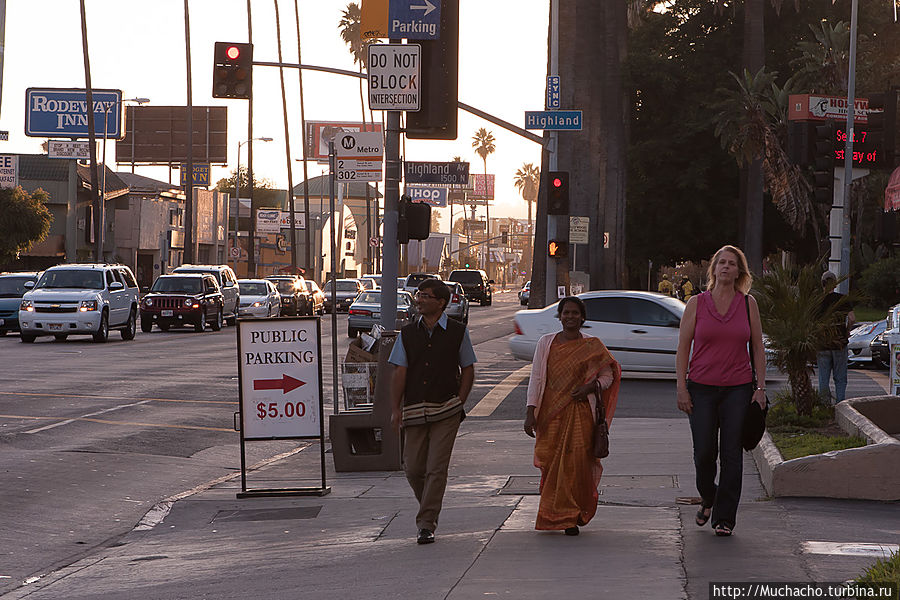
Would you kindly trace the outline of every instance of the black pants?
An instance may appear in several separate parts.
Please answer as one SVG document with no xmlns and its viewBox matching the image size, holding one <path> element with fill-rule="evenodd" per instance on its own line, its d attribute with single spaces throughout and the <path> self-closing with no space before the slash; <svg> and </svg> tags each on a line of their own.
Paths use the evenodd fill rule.
<svg viewBox="0 0 900 600">
<path fill-rule="evenodd" d="M 742 486 L 742 425 L 754 391 L 751 383 L 734 386 L 711 386 L 688 381 L 688 388 L 693 406 L 690 422 L 692 434 L 696 475 L 696 485 L 705 506 L 712 506 L 711 520 L 713 525 L 724 522 L 734 527 Z M 716 485 L 717 459 L 721 470 Z"/>
</svg>

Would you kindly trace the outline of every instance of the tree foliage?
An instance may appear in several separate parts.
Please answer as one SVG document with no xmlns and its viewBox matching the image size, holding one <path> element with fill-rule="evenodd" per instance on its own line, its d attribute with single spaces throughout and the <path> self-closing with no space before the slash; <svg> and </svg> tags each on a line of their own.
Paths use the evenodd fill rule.
<svg viewBox="0 0 900 600">
<path fill-rule="evenodd" d="M 249 197 L 250 193 L 250 187 L 249 172 L 247 167 L 239 167 L 239 170 L 234 170 L 230 176 L 219 180 L 216 185 L 216 189 L 221 192 L 230 193 L 233 197 L 235 194 L 235 185 L 239 172 L 240 178 L 240 192 L 242 197 Z M 275 189 L 275 185 L 270 179 L 254 175 L 253 190 L 270 190 Z"/>
<path fill-rule="evenodd" d="M 9 263 L 16 259 L 19 253 L 29 250 L 34 244 L 42 242 L 49 233 L 53 217 L 46 205 L 50 198 L 48 193 L 40 188 L 29 194 L 21 187 L 0 190 L 0 264 Z"/>
</svg>

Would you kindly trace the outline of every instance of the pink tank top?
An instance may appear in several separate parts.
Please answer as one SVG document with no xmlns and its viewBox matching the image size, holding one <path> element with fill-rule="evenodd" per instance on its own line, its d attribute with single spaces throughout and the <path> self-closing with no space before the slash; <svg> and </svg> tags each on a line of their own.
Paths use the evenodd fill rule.
<svg viewBox="0 0 900 600">
<path fill-rule="evenodd" d="M 752 372 L 748 347 L 750 339 L 750 326 L 745 307 L 745 295 L 737 292 L 728 310 L 724 316 L 718 313 L 710 293 L 705 291 L 697 297 L 697 309 L 693 343 L 693 350 L 689 367 L 689 379 L 697 383 L 716 386 L 732 386 L 746 384 L 752 381 Z"/>
</svg>

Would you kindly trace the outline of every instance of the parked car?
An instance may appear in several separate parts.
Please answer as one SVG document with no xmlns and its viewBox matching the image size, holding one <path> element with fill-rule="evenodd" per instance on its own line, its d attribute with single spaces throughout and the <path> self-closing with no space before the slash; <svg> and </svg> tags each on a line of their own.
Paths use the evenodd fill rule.
<svg viewBox="0 0 900 600">
<path fill-rule="evenodd" d="M 483 270 L 471 269 L 452 270 L 447 280 L 461 283 L 470 302 L 477 300 L 481 306 L 492 304 L 492 290 L 491 285 L 495 282 L 489 279 Z"/>
<path fill-rule="evenodd" d="M 33 285 L 37 280 L 40 274 L 39 272 L 16 272 L 12 273 L 0 273 L 0 336 L 4 336 L 9 332 L 19 332 L 19 320 L 18 315 L 22 297 L 27 290 L 25 283 L 30 281 Z"/>
<path fill-rule="evenodd" d="M 338 279 L 336 283 L 337 312 L 347 311 L 352 303 L 360 293 L 367 290 L 359 279 Z M 325 311 L 331 313 L 333 303 L 332 298 L 332 285 L 330 281 L 325 283 L 323 287 L 325 294 Z"/>
<path fill-rule="evenodd" d="M 224 296 L 214 276 L 208 273 L 188 273 L 183 272 L 159 276 L 141 301 L 141 330 L 146 333 L 151 332 L 154 323 L 163 331 L 168 331 L 171 327 L 192 326 L 196 332 L 203 332 L 208 324 L 215 331 L 219 331 L 224 323 Z"/>
<path fill-rule="evenodd" d="M 527 306 L 530 298 L 530 290 L 531 282 L 530 280 L 525 283 L 522 289 L 518 293 L 518 297 L 521 305 Z"/>
<path fill-rule="evenodd" d="M 424 273 L 410 273 L 405 279 L 402 289 L 414 295 L 418 289 L 418 286 L 424 281 L 428 279 L 438 279 L 438 276 L 434 274 Z"/>
<path fill-rule="evenodd" d="M 377 323 L 381 322 L 381 290 L 362 292 L 350 306 L 348 313 L 348 337 L 354 338 L 359 332 L 368 331 Z M 398 326 L 407 323 L 413 319 L 417 313 L 413 297 L 408 292 L 397 290 L 397 312 Z"/>
<path fill-rule="evenodd" d="M 381 274 L 367 274 L 359 278 L 367 288 L 367 289 L 380 289 L 382 285 L 382 278 Z M 371 281 L 373 286 L 372 288 L 369 288 L 367 281 Z"/>
<path fill-rule="evenodd" d="M 877 367 L 878 365 L 873 362 L 873 357 L 870 346 L 870 342 L 878 335 L 882 333 L 886 330 L 887 320 L 885 319 L 880 321 L 867 323 L 863 323 L 854 328 L 850 333 L 848 345 L 848 360 L 851 365 L 861 365 L 872 364 Z"/>
<path fill-rule="evenodd" d="M 460 283 L 456 282 L 449 282 L 444 282 L 450 289 L 451 294 L 449 302 L 444 312 L 450 317 L 467 324 L 469 316 L 469 302 Z"/>
<path fill-rule="evenodd" d="M 240 304 L 240 296 L 237 282 L 237 278 L 233 270 L 226 265 L 183 265 L 174 269 L 172 273 L 208 273 L 214 276 L 220 288 L 224 302 L 224 314 L 226 321 L 229 325 L 235 325 Z"/>
<path fill-rule="evenodd" d="M 273 282 L 263 279 L 239 279 L 238 283 L 240 294 L 239 316 L 250 318 L 267 318 L 280 316 L 281 304 L 281 297 Z"/>
<path fill-rule="evenodd" d="M 625 370 L 674 372 L 680 322 L 686 305 L 678 299 L 654 292 L 613 290 L 588 292 L 577 295 L 586 303 L 587 317 L 583 330 L 587 334 L 600 338 Z M 542 335 L 562 330 L 561 324 L 557 317 L 557 303 L 541 309 L 518 310 L 514 318 L 515 334 L 509 340 L 510 350 L 514 357 L 525 360 L 532 360 L 538 340 Z"/>
<path fill-rule="evenodd" d="M 890 365 L 890 353 L 889 346 L 884 333 L 880 333 L 873 338 L 869 345 L 872 358 L 872 365 L 877 369 L 888 369 Z"/>
<path fill-rule="evenodd" d="M 286 275 L 287 276 L 270 276 L 265 278 L 274 283 L 281 297 L 281 315 L 306 315 L 311 314 L 311 304 L 310 295 L 305 285 L 303 277 Z"/>
<path fill-rule="evenodd" d="M 128 266 L 113 264 L 64 264 L 48 268 L 34 284 L 24 283 L 30 290 L 24 294 L 19 308 L 20 338 L 22 342 L 31 343 L 39 336 L 54 335 L 58 341 L 65 340 L 70 334 L 91 334 L 95 342 L 102 343 L 107 341 L 110 329 L 120 329 L 123 340 L 133 340 L 136 332 L 140 291 L 136 279 Z"/>
<path fill-rule="evenodd" d="M 325 311 L 325 293 L 315 282 L 309 279 L 305 279 L 304 283 L 309 293 L 310 301 L 312 306 L 312 310 L 311 314 L 319 315 L 323 315 Z"/>
</svg>

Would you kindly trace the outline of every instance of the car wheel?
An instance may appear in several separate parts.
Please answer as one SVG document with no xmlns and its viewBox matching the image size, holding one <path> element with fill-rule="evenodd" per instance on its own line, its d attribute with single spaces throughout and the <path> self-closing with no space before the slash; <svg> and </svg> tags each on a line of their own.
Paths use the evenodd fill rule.
<svg viewBox="0 0 900 600">
<path fill-rule="evenodd" d="M 24 343 L 32 343 L 35 341 L 36 337 L 35 335 L 25 334 L 21 334 L 20 337 L 20 341 Z"/>
<path fill-rule="evenodd" d="M 142 332 L 146 333 L 150 333 L 152 330 L 152 320 L 149 318 L 145 318 L 141 317 L 141 328 Z"/>
<path fill-rule="evenodd" d="M 108 316 L 108 312 L 104 310 L 101 316 L 101 320 L 97 332 L 93 334 L 93 341 L 97 343 L 103 343 L 107 342 L 109 334 Z"/>
<path fill-rule="evenodd" d="M 222 329 L 224 320 L 223 311 L 220 307 L 217 312 L 216 318 L 210 328 L 214 331 L 219 331 Z"/>
<path fill-rule="evenodd" d="M 54 336 L 56 341 L 66 341 L 68 334 L 55 334 Z"/>
<path fill-rule="evenodd" d="M 203 310 L 198 320 L 194 325 L 194 331 L 197 333 L 201 333 L 205 331 L 207 316 L 206 312 L 207 311 Z"/>
<path fill-rule="evenodd" d="M 351 338 L 356 338 L 357 336 L 357 332 L 356 328 L 348 327 L 348 337 Z"/>
<path fill-rule="evenodd" d="M 229 326 L 235 326 L 237 321 L 237 317 L 238 316 L 234 315 L 225 319 L 225 321 Z"/>
<path fill-rule="evenodd" d="M 167 322 L 160 322 L 158 325 L 161 331 L 165 331 L 163 332 L 169 331 L 171 325 Z"/>
<path fill-rule="evenodd" d="M 126 341 L 133 340 L 136 334 L 137 324 L 137 318 L 135 309 L 132 309 L 125 327 L 121 331 L 121 335 L 122 339 Z"/>
<path fill-rule="evenodd" d="M 0 330 L 0 337 L 4 337 L 7 335 L 8 331 L 6 330 Z"/>
</svg>

